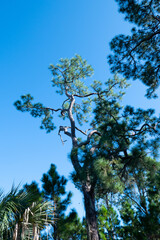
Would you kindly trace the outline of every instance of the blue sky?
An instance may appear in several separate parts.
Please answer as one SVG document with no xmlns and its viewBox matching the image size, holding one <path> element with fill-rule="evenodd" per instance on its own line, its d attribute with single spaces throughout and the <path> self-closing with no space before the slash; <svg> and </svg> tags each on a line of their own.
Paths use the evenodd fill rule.
<svg viewBox="0 0 160 240">
<path fill-rule="evenodd" d="M 55 95 L 55 91 L 51 86 L 51 74 L 48 68 L 50 63 L 56 64 L 60 58 L 71 57 L 76 53 L 88 60 L 95 70 L 95 74 L 94 78 L 104 82 L 107 78 L 111 76 L 107 62 L 107 56 L 109 53 L 109 41 L 116 35 L 122 33 L 129 33 L 131 25 L 124 21 L 124 16 L 118 13 L 118 7 L 114 0 L 39 0 L 11 0 L 9 1 L 1 1 L 0 14 L 0 78 L 1 82 L 0 95 L 1 122 L 0 127 L 0 157 L 1 161 L 0 174 L 0 187 L 7 192 L 10 188 L 13 182 L 19 184 L 31 183 L 32 180 L 40 181 L 42 174 L 48 171 L 51 163 L 56 164 L 59 173 L 68 177 L 72 169 L 68 155 L 72 146 L 69 141 L 63 146 L 57 133 L 59 128 L 50 134 L 47 134 L 39 128 L 40 120 L 31 118 L 28 114 L 23 114 L 14 108 L 13 104 L 22 94 L 29 93 L 34 96 L 35 100 L 51 107 L 58 107 L 62 97 Z M 143 97 L 145 90 L 144 86 L 140 83 L 134 82 L 133 87 L 130 87 L 124 101 L 137 107 L 155 107 L 158 112 L 159 104 L 159 100 L 148 100 Z M 81 195 L 70 182 L 67 189 L 74 191 L 73 207 L 81 209 L 81 217 L 84 213 L 82 206 Z M 57 126 L 60 124 L 57 119 L 55 122 Z"/>
</svg>

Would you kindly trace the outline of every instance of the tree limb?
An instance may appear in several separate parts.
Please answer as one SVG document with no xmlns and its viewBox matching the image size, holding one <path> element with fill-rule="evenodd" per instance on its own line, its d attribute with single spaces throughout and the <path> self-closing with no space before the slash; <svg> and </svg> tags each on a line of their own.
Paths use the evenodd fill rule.
<svg viewBox="0 0 160 240">
<path fill-rule="evenodd" d="M 157 31 L 152 33 L 150 36 L 143 38 L 140 42 L 136 44 L 136 46 L 131 49 L 129 53 L 133 52 L 134 50 L 144 42 L 149 40 L 153 38 L 151 37 L 153 37 L 158 34 L 160 34 L 160 30 L 158 29 Z"/>
<path fill-rule="evenodd" d="M 89 143 L 91 138 L 93 134 L 97 134 L 97 135 L 101 136 L 101 133 L 96 130 L 91 131 L 88 135 L 87 138 L 87 140 L 83 142 L 82 141 L 79 145 L 78 143 L 78 147 L 81 147 L 88 144 Z"/>
<path fill-rule="evenodd" d="M 61 126 L 60 125 L 58 134 L 60 135 L 60 132 L 63 131 L 64 133 L 65 134 L 70 137 L 71 137 L 71 133 L 69 131 L 68 133 L 68 128 L 71 128 L 66 126 Z"/>
<path fill-rule="evenodd" d="M 83 134 L 86 135 L 87 135 L 87 133 L 76 127 L 74 128 Z"/>
<path fill-rule="evenodd" d="M 147 213 L 143 207 L 134 199 L 130 196 L 128 194 L 124 193 L 124 195 L 125 195 L 129 198 L 134 202 L 135 202 L 140 210 L 147 215 Z"/>
</svg>

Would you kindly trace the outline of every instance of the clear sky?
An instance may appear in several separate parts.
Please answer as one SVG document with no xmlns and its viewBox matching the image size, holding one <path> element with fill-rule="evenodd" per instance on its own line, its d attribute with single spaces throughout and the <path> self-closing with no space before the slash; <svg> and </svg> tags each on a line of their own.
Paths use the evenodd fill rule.
<svg viewBox="0 0 160 240">
<path fill-rule="evenodd" d="M 37 102 L 42 102 L 50 107 L 57 107 L 60 102 L 61 98 L 55 94 L 55 90 L 51 86 L 51 74 L 48 68 L 50 63 L 56 64 L 60 58 L 71 57 L 76 53 L 88 60 L 95 70 L 95 79 L 105 81 L 110 75 L 107 63 L 107 56 L 109 53 L 109 41 L 116 35 L 122 33 L 129 33 L 131 25 L 124 21 L 124 16 L 118 13 L 118 7 L 114 0 L 30 0 L 10 0 L 6 1 L 1 1 L 0 12 L 0 79 L 1 83 L 0 92 L 0 107 L 1 111 L 0 126 L 0 187 L 7 192 L 11 187 L 12 183 L 19 184 L 31 183 L 32 180 L 40 181 L 42 174 L 48 171 L 51 163 L 56 164 L 58 172 L 68 178 L 69 174 L 72 170 L 72 166 L 68 157 L 70 151 L 71 145 L 69 141 L 63 146 L 58 135 L 58 128 L 49 135 L 39 129 L 40 120 L 33 119 L 29 114 L 16 111 L 13 104 L 20 96 L 27 93 L 31 93 Z M 144 86 L 137 82 L 129 89 L 124 101 L 137 107 L 156 107 L 158 111 L 160 105 L 158 100 L 151 101 L 144 98 Z M 81 217 L 84 213 L 82 207 L 81 194 L 75 189 L 73 184 L 69 183 L 68 190 L 74 191 L 73 207 L 81 209 Z M 57 127 L 60 123 L 56 121 Z"/>
</svg>

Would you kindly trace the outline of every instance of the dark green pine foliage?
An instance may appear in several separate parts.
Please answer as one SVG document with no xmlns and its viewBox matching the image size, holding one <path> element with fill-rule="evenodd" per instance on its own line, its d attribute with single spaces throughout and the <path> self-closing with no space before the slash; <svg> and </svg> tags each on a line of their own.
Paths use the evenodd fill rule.
<svg viewBox="0 0 160 240">
<path fill-rule="evenodd" d="M 160 164 L 155 162 L 152 158 L 145 158 L 139 165 L 135 170 L 131 169 L 133 178 L 132 182 L 128 183 L 124 192 L 124 194 L 121 200 L 120 215 L 124 225 L 121 229 L 120 236 L 124 239 L 132 239 L 138 240 L 142 239 L 146 240 L 151 239 L 159 239 L 160 237 L 160 177 Z"/>
<path fill-rule="evenodd" d="M 36 117 L 43 117 L 40 128 L 43 129 L 45 129 L 47 133 L 48 133 L 55 129 L 55 127 L 52 121 L 53 119 L 50 109 L 49 109 L 45 107 L 40 103 L 38 103 L 32 104 L 33 97 L 29 94 L 28 94 L 21 96 L 21 102 L 19 99 L 14 105 L 16 106 L 17 110 L 19 110 L 23 112 L 30 112 L 31 116 Z"/>
<path fill-rule="evenodd" d="M 42 185 L 44 197 L 52 202 L 54 211 L 53 216 L 53 232 L 54 240 L 56 240 L 60 238 L 61 230 L 60 232 L 61 221 L 65 221 L 65 217 L 64 213 L 71 202 L 71 196 L 72 196 L 71 192 L 67 193 L 66 192 L 65 188 L 67 183 L 67 180 L 63 177 L 65 176 L 60 177 L 56 170 L 56 166 L 53 164 L 51 164 L 49 171 L 48 170 L 47 174 L 43 174 L 42 180 L 41 180 L 43 184 Z"/>
<path fill-rule="evenodd" d="M 135 110 L 133 107 L 127 106 L 123 109 L 115 99 L 111 99 L 110 101 L 104 99 L 98 102 L 95 111 L 95 116 L 94 123 L 102 134 L 99 144 L 99 150 L 95 153 L 96 159 L 94 163 L 95 170 L 98 176 L 97 184 L 98 188 L 98 194 L 103 195 L 104 193 L 113 192 L 113 193 L 120 192 L 122 193 L 126 183 L 126 179 L 128 178 L 128 167 L 132 166 L 133 171 L 143 159 L 147 156 L 147 157 L 151 156 L 156 159 L 158 154 L 160 139 L 159 133 L 160 129 L 160 119 L 154 115 L 154 110 L 152 109 L 145 110 L 139 109 Z"/>
<path fill-rule="evenodd" d="M 113 98 L 110 100 L 104 98 L 96 101 L 94 124 L 101 133 L 102 135 L 99 144 L 99 149 L 95 153 L 95 160 L 94 162 L 95 172 L 97 176 L 97 185 L 96 189 L 98 198 L 106 199 L 108 193 L 112 194 L 115 201 L 112 210 L 119 209 L 121 218 L 124 220 L 125 226 L 118 226 L 118 218 L 115 217 L 116 222 L 113 224 L 115 228 L 112 232 L 113 236 L 105 239 L 112 239 L 120 237 L 124 237 L 121 239 L 150 239 L 150 235 L 155 238 L 159 236 L 160 222 L 160 214 L 159 210 L 160 196 L 159 188 L 160 168 L 158 161 L 157 162 L 158 156 L 160 140 L 160 118 L 156 117 L 153 109 L 144 110 L 140 108 L 136 110 L 128 105 L 124 108 Z M 107 207 L 106 212 L 106 227 L 113 215 L 110 211 L 110 207 Z M 109 233 L 110 227 L 108 226 L 108 231 L 103 232 L 103 228 L 101 228 L 101 234 L 105 234 Z M 100 220 L 103 216 L 100 210 Z M 107 221 L 107 216 L 109 217 Z"/>
<path fill-rule="evenodd" d="M 33 202 L 37 202 L 42 201 L 42 194 L 38 186 L 38 183 L 34 181 L 33 180 L 31 184 L 26 184 L 23 186 L 23 190 L 21 191 L 25 191 L 31 194 L 32 194 L 32 200 Z"/>
<path fill-rule="evenodd" d="M 66 215 L 65 217 L 60 219 L 59 223 L 60 239 L 63 240 L 69 240 L 67 239 L 74 240 L 85 240 L 87 239 L 87 235 L 86 226 L 85 220 L 84 219 L 81 223 L 80 217 L 79 219 L 77 212 L 76 214 L 75 210 L 72 210 L 67 217 Z"/>
<path fill-rule="evenodd" d="M 131 78 L 135 80 L 140 79 L 145 85 L 149 87 L 147 91 L 147 96 L 149 97 L 153 96 L 153 97 L 157 96 L 154 93 L 160 83 L 160 4 L 159 0 L 116 0 L 119 5 L 119 11 L 125 15 L 125 20 L 131 22 L 133 27 L 130 35 L 125 35 L 121 34 L 113 38 L 110 44 L 113 55 L 109 55 L 109 64 L 110 62 L 112 72 L 118 72 L 123 74 L 127 79 Z"/>
<path fill-rule="evenodd" d="M 118 239 L 119 235 L 120 221 L 118 217 L 117 211 L 114 208 L 110 202 L 109 204 L 108 198 L 106 203 L 104 200 L 104 202 L 100 204 L 98 212 L 98 224 L 100 236 L 100 239 L 104 240 L 108 239 L 109 240 Z"/>
</svg>

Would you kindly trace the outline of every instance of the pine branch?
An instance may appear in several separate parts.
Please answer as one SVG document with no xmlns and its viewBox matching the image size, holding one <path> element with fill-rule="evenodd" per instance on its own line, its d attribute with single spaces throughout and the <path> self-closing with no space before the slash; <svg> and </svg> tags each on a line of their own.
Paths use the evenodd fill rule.
<svg viewBox="0 0 160 240">
<path fill-rule="evenodd" d="M 142 210 L 143 214 L 144 212 L 146 216 L 147 214 L 147 213 L 143 207 L 134 199 L 130 196 L 128 194 L 124 193 L 124 195 L 125 195 L 134 202 L 135 202 L 141 212 Z"/>
<path fill-rule="evenodd" d="M 100 136 L 101 136 L 101 133 L 96 130 L 94 130 L 90 132 L 87 137 L 87 140 L 82 142 L 79 144 L 78 143 L 78 147 L 81 147 L 86 145 L 89 144 L 91 139 L 92 135 L 96 134 Z"/>
</svg>

